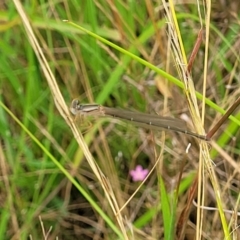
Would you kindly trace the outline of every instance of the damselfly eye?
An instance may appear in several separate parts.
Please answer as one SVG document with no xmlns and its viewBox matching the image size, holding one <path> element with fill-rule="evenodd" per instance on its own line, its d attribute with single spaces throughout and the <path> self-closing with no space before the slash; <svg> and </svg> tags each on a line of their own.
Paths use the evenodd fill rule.
<svg viewBox="0 0 240 240">
<path fill-rule="evenodd" d="M 78 108 L 82 105 L 80 105 L 80 101 L 78 99 L 74 99 L 76 100 L 73 100 L 72 105 L 73 108 L 80 109 Z"/>
<path fill-rule="evenodd" d="M 80 111 L 81 109 L 80 101 L 78 99 L 74 99 L 71 104 L 70 110 L 72 114 L 76 115 L 79 109 Z"/>
</svg>

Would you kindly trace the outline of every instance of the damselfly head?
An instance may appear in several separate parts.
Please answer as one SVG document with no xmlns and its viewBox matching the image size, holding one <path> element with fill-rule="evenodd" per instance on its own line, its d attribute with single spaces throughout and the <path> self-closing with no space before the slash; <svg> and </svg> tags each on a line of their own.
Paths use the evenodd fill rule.
<svg viewBox="0 0 240 240">
<path fill-rule="evenodd" d="M 80 109 L 81 111 L 81 105 L 79 100 L 78 99 L 74 99 L 71 104 L 70 108 L 70 112 L 74 115 L 77 115 L 79 111 Z"/>
</svg>

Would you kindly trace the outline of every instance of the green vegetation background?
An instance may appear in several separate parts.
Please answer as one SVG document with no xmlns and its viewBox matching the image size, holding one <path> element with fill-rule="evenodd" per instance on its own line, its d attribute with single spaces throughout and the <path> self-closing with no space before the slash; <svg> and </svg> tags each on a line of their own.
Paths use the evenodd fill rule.
<svg viewBox="0 0 240 240">
<path fill-rule="evenodd" d="M 131 109 L 143 112 L 154 113 L 180 118 L 181 114 L 189 114 L 183 91 L 176 85 L 167 81 L 148 68 L 65 23 L 64 19 L 70 20 L 133 53 L 178 78 L 174 60 L 171 55 L 168 43 L 167 23 L 161 1 L 84 1 L 26 1 L 22 3 L 67 104 L 77 97 L 83 102 L 96 102 L 107 106 Z M 51 160 L 7 113 L 4 109 L 0 107 L 0 136 L 1 144 L 0 159 L 1 163 L 0 200 L 0 236 L 11 239 L 40 239 L 52 227 L 47 239 L 116 239 L 116 235 L 80 193 L 71 184 Z M 20 18 L 13 2 L 8 1 L 0 3 L 0 101 L 4 103 L 22 123 L 67 170 L 74 175 L 78 182 L 114 222 L 114 217 L 101 189 L 76 142 L 69 128 L 56 110 L 50 91 L 37 59 L 29 43 Z M 93 155 L 103 171 L 111 180 L 112 174 L 117 178 L 116 189 L 121 198 L 126 201 L 139 184 L 131 182 L 128 172 L 139 164 L 146 168 L 152 166 L 162 148 L 162 133 L 156 133 L 155 137 L 148 131 L 117 121 L 87 118 L 83 121 L 76 119 L 85 135 L 86 141 Z M 232 1 L 228 4 L 223 1 L 212 4 L 207 93 L 207 98 L 225 110 L 239 97 L 239 51 L 240 7 L 238 1 Z M 239 122 L 228 121 L 219 131 L 213 139 L 224 153 L 212 149 L 212 159 L 217 165 L 216 171 L 224 189 L 223 196 L 227 209 L 237 209 L 239 194 L 239 175 L 235 170 L 239 165 Z M 136 234 L 139 239 L 162 239 L 164 222 L 159 205 L 161 201 L 155 171 L 150 178 L 126 208 L 124 214 L 134 223 Z M 175 133 L 166 133 L 163 158 L 164 162 L 162 176 L 169 194 L 173 192 L 183 160 L 185 165 L 179 196 L 179 203 L 174 215 L 183 208 L 187 195 L 185 191 L 190 187 L 197 169 L 197 145 L 193 144 L 191 152 L 186 160 L 184 154 L 189 138 Z M 176 4 L 176 11 L 186 52 L 189 56 L 195 43 L 200 26 L 196 3 Z M 204 48 L 204 41 L 193 65 L 192 74 L 197 92 L 202 92 Z M 218 236 L 221 240 L 221 226 L 216 212 L 207 212 L 205 222 L 208 239 Z M 206 107 L 205 126 L 206 132 L 221 115 L 212 105 Z M 209 190 L 207 204 L 215 206 L 214 198 Z M 107 163 L 111 160 L 115 170 L 108 173 Z M 188 235 L 194 237 L 194 228 L 189 228 Z M 197 209 L 193 209 L 191 224 L 194 220 Z M 77 172 L 72 173 L 73 166 L 78 166 Z M 98 129 L 103 126 L 103 135 Z M 240 119 L 240 115 L 236 112 L 236 119 Z"/>
</svg>

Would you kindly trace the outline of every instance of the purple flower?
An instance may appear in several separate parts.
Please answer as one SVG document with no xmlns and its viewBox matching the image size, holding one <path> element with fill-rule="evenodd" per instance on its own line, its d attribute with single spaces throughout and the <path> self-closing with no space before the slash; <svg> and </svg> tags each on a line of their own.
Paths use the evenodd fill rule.
<svg viewBox="0 0 240 240">
<path fill-rule="evenodd" d="M 138 181 L 143 181 L 147 175 L 149 171 L 147 170 L 149 169 L 142 169 L 144 168 L 140 165 L 137 165 L 135 169 L 136 170 L 131 170 L 130 173 L 131 176 L 133 181 L 135 182 Z"/>
</svg>

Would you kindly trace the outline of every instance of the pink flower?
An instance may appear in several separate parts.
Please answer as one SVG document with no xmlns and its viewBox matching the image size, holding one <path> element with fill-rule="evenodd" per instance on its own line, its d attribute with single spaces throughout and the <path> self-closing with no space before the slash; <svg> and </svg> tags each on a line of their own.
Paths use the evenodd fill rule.
<svg viewBox="0 0 240 240">
<path fill-rule="evenodd" d="M 131 170 L 130 173 L 131 176 L 133 181 L 135 182 L 138 181 L 143 181 L 147 175 L 149 171 L 147 170 L 149 169 L 142 169 L 144 168 L 140 165 L 137 165 L 135 169 L 136 170 Z"/>
</svg>

